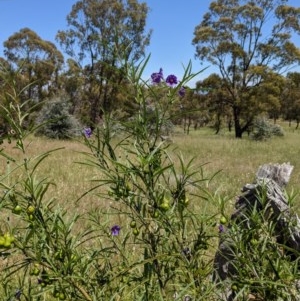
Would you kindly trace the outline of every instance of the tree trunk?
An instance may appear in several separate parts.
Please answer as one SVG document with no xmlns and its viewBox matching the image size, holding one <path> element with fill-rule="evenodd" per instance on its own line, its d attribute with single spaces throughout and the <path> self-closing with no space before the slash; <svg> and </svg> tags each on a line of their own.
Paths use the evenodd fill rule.
<svg viewBox="0 0 300 301">
<path fill-rule="evenodd" d="M 191 117 L 189 115 L 188 119 L 187 130 L 187 135 L 189 135 L 190 129 L 190 127 L 192 123 Z"/>
<path fill-rule="evenodd" d="M 234 107 L 233 109 L 234 125 L 235 133 L 235 137 L 241 139 L 242 137 L 243 132 L 240 122 L 240 116 L 238 108 Z"/>
<path fill-rule="evenodd" d="M 233 119 L 229 118 L 227 124 L 229 133 L 230 132 L 232 131 L 232 120 Z"/>
<path fill-rule="evenodd" d="M 220 114 L 217 114 L 215 125 L 214 124 L 215 129 L 215 133 L 216 135 L 220 132 L 221 126 L 221 118 Z"/>
</svg>

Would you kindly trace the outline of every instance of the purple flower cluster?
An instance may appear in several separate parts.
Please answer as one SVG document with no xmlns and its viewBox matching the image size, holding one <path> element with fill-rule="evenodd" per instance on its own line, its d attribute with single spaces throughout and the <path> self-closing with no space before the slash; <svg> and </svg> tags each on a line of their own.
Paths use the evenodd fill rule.
<svg viewBox="0 0 300 301">
<path fill-rule="evenodd" d="M 159 84 L 164 80 L 163 73 L 163 69 L 161 68 L 160 67 L 159 72 L 155 72 L 151 74 L 152 84 Z M 176 76 L 172 74 L 171 74 L 167 76 L 165 82 L 166 84 L 172 87 L 174 87 L 178 84 L 178 80 Z M 185 89 L 182 85 L 178 91 L 179 96 L 182 97 L 185 95 Z"/>
</svg>

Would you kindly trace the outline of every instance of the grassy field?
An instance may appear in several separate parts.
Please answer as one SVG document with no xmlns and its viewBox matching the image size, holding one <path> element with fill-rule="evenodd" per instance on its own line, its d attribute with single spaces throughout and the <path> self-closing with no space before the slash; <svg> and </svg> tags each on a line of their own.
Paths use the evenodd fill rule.
<svg viewBox="0 0 300 301">
<path fill-rule="evenodd" d="M 170 153 L 181 154 L 186 162 L 193 158 L 195 168 L 202 166 L 204 175 L 209 178 L 217 173 L 209 185 L 211 191 L 231 200 L 233 205 L 236 196 L 240 193 L 241 188 L 247 183 L 251 183 L 259 166 L 266 163 L 280 163 L 289 162 L 295 167 L 291 178 L 287 191 L 298 191 L 300 179 L 300 130 L 295 130 L 293 126 L 289 128 L 287 123 L 281 123 L 285 131 L 285 136 L 281 138 L 273 138 L 267 141 L 258 142 L 251 140 L 246 136 L 242 139 L 235 139 L 232 133 L 215 135 L 211 129 L 203 128 L 186 135 L 179 129 L 173 135 L 173 142 L 169 150 Z M 50 191 L 51 196 L 55 197 L 64 208 L 76 210 L 88 209 L 95 205 L 103 205 L 98 198 L 88 195 L 80 202 L 80 206 L 73 206 L 77 199 L 86 191 L 94 185 L 90 182 L 101 177 L 98 170 L 77 163 L 84 162 L 88 158 L 82 153 L 88 151 L 84 144 L 79 141 L 67 141 L 49 140 L 44 138 L 30 137 L 27 142 L 28 143 L 26 156 L 33 157 L 51 150 L 56 149 L 39 167 L 40 175 L 55 179 L 55 184 Z M 4 143 L 2 147 L 6 153 L 19 156 L 18 151 L 14 149 L 14 145 Z M 7 168 L 14 169 L 14 163 L 7 164 L 5 159 L 1 158 L 0 172 L 3 173 Z"/>
<path fill-rule="evenodd" d="M 179 147 L 185 157 L 195 156 L 198 163 L 209 163 L 205 166 L 205 170 L 209 173 L 220 171 L 213 183 L 221 194 L 229 197 L 233 197 L 240 192 L 240 190 L 244 184 L 252 182 L 259 166 L 266 163 L 279 163 L 290 162 L 294 168 L 289 187 L 293 186 L 296 190 L 299 182 L 300 170 L 300 132 L 288 127 L 287 124 L 283 124 L 285 131 L 285 136 L 281 138 L 277 137 L 267 141 L 255 141 L 251 140 L 246 136 L 242 139 L 236 139 L 229 135 L 213 135 L 210 130 L 204 129 L 193 132 L 188 136 L 178 135 L 174 141 Z"/>
<path fill-rule="evenodd" d="M 208 179 L 213 178 L 207 187 L 211 194 L 215 194 L 227 200 L 226 209 L 228 215 L 232 212 L 236 196 L 240 194 L 241 189 L 245 184 L 253 182 L 257 170 L 260 165 L 267 163 L 280 163 L 290 162 L 294 168 L 290 182 L 287 188 L 288 192 L 299 192 L 300 164 L 300 132 L 291 127 L 286 123 L 282 123 L 285 133 L 285 137 L 279 137 L 266 141 L 259 142 L 251 140 L 246 136 L 242 139 L 235 139 L 232 133 L 222 133 L 215 136 L 212 129 L 202 128 L 196 131 L 191 131 L 189 135 L 183 134 L 181 129 L 177 129 L 172 138 L 173 142 L 169 149 L 170 156 L 177 163 L 176 154 L 180 154 L 186 163 L 193 159 L 193 166 L 195 170 L 202 168 L 204 177 Z M 55 184 L 49 189 L 46 199 L 55 198 L 59 206 L 66 209 L 67 213 L 71 218 L 75 213 L 92 212 L 94 207 L 109 208 L 111 204 L 107 199 L 99 197 L 92 193 L 86 195 L 78 201 L 80 197 L 94 185 L 92 181 L 103 177 L 99 170 L 78 162 L 86 162 L 87 157 L 84 153 L 89 151 L 82 141 L 65 141 L 51 140 L 39 137 L 29 136 L 26 140 L 26 154 L 21 154 L 15 147 L 13 140 L 9 145 L 6 141 L 1 147 L 8 155 L 19 160 L 15 163 L 1 156 L 0 171 L 2 175 L 9 170 L 13 171 L 16 167 L 16 172 L 12 172 L 10 177 L 5 178 L 3 182 L 10 184 L 15 183 L 20 175 L 17 167 L 26 158 L 33 162 L 41 154 L 57 149 L 53 152 L 38 166 L 36 176 L 40 178 L 48 177 Z M 195 196 L 191 196 L 190 202 L 195 209 L 195 214 L 208 210 L 207 214 L 213 214 L 217 208 L 212 204 L 208 204 L 204 207 L 202 201 Z M 85 220 L 83 218 L 77 226 L 83 228 Z M 296 209 L 300 208 L 300 203 L 296 197 Z M 210 254 L 214 256 L 214 250 L 209 250 Z M 217 235 L 217 225 L 213 230 Z M 1 218 L 9 218 L 2 215 Z M 216 246 L 219 241 L 215 240 Z M 216 200 L 219 198 L 211 198 Z"/>
</svg>

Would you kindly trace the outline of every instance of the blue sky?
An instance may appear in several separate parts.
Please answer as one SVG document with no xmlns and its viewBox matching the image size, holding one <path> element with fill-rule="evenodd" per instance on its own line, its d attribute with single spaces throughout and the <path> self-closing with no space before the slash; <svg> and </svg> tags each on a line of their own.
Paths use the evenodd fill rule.
<svg viewBox="0 0 300 301">
<path fill-rule="evenodd" d="M 161 66 L 164 71 L 164 75 L 175 74 L 180 78 L 184 72 L 184 68 L 191 59 L 193 72 L 197 72 L 206 67 L 208 67 L 206 71 L 198 75 L 195 81 L 204 78 L 214 71 L 213 67 L 201 63 L 198 59 L 194 59 L 195 48 L 192 44 L 194 27 L 201 22 L 204 13 L 208 11 L 210 0 L 144 0 L 150 8 L 150 12 L 148 16 L 147 27 L 153 29 L 150 45 L 147 49 L 148 54 L 151 54 L 150 60 L 145 71 L 144 78 L 149 78 L 152 72 L 157 72 Z M 64 0 L 60 1 L 56 0 L 0 0 L 0 56 L 3 56 L 3 43 L 9 36 L 23 28 L 28 27 L 36 32 L 42 39 L 54 42 L 57 31 L 67 29 L 66 16 L 70 13 L 72 6 L 77 0 Z M 289 4 L 295 6 L 299 6 L 299 0 L 290 0 Z"/>
<path fill-rule="evenodd" d="M 192 60 L 193 71 L 196 72 L 203 69 L 199 60 L 194 60 L 195 47 L 192 46 L 193 32 L 196 25 L 200 23 L 202 16 L 208 8 L 210 1 L 183 0 L 145 0 L 150 9 L 147 21 L 147 27 L 153 29 L 153 31 L 150 45 L 147 49 L 148 54 L 151 54 L 150 59 L 144 74 L 145 78 L 149 78 L 152 72 L 158 72 L 161 66 L 164 71 L 164 75 L 175 74 L 180 78 L 184 72 L 184 67 Z M 3 56 L 3 43 L 8 37 L 22 28 L 27 27 L 33 30 L 43 39 L 55 42 L 55 36 L 58 30 L 63 30 L 67 28 L 66 18 L 76 0 L 48 1 L 50 0 L 0 0 L 0 56 Z"/>
</svg>

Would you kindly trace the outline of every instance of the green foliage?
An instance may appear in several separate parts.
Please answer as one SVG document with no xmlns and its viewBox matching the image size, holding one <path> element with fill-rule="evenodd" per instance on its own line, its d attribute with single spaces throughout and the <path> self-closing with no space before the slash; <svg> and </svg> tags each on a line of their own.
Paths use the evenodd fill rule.
<svg viewBox="0 0 300 301">
<path fill-rule="evenodd" d="M 295 120 L 297 123 L 297 128 L 298 128 L 300 120 L 300 73 L 296 72 L 290 72 L 289 74 L 288 72 L 286 79 L 285 88 L 282 94 L 282 112 L 284 116 L 285 119 L 290 120 L 288 121 Z"/>
<path fill-rule="evenodd" d="M 73 138 L 81 134 L 81 128 L 79 123 L 74 116 L 69 113 L 69 108 L 68 103 L 63 97 L 59 97 L 51 100 L 45 103 L 38 116 L 36 122 L 39 126 L 39 127 L 36 133 L 39 135 L 43 135 L 49 138 L 56 139 L 68 139 Z"/>
<path fill-rule="evenodd" d="M 236 300 L 248 300 L 252 299 L 259 300 L 298 300 L 299 293 L 298 280 L 300 276 L 299 269 L 299 252 L 286 246 L 285 241 L 281 241 L 277 238 L 284 233 L 288 233 L 289 229 L 283 229 L 281 224 L 276 219 L 272 218 L 273 211 L 266 197 L 266 191 L 265 187 L 261 187 L 254 207 L 246 212 L 237 220 L 232 220 L 226 224 L 221 234 L 222 239 L 225 241 L 231 252 L 230 256 L 232 269 L 235 273 L 227 279 L 227 290 L 229 285 Z M 288 202 L 291 202 L 295 195 L 287 195 Z M 285 222 L 293 223 L 292 219 Z M 293 212 L 293 205 L 291 204 L 291 212 Z"/>
<path fill-rule="evenodd" d="M 208 186 L 213 177 L 205 177 L 202 165 L 195 165 L 194 159 L 186 159 L 166 141 L 162 141 L 161 136 L 171 117 L 168 113 L 178 100 L 178 90 L 194 77 L 189 64 L 179 86 L 169 86 L 164 83 L 153 85 L 141 79 L 147 61 L 136 68 L 128 65 L 128 80 L 133 90 L 137 114 L 132 118 L 121 123 L 108 113 L 104 115 L 103 124 L 93 130 L 85 129 L 83 139 L 86 150 L 86 160 L 79 163 L 96 171 L 93 179 L 94 187 L 84 192 L 76 204 L 80 212 L 73 216 L 60 207 L 48 191 L 56 180 L 40 176 L 40 167 L 56 149 L 31 157 L 27 154 L 28 138 L 33 134 L 24 128 L 24 119 L 29 113 L 23 112 L 24 107 L 14 103 L 2 108 L 14 134 L 8 142 L 15 144 L 15 150 L 20 152 L 20 156 L 0 150 L 0 154 L 8 161 L 6 171 L 0 177 L 1 196 L 0 201 L 1 215 L 9 217 L 0 224 L 0 254 L 4 259 L 0 274 L 1 296 L 2 300 L 70 300 L 74 301 L 123 300 L 196 300 L 222 300 L 223 288 L 229 286 L 237 292 L 237 300 L 247 300 L 248 292 L 269 300 L 294 300 L 295 279 L 299 279 L 297 261 L 292 262 L 289 257 L 281 254 L 282 245 L 274 240 L 274 224 L 263 215 L 253 211 L 249 217 L 249 228 L 241 231 L 237 224 L 233 225 L 231 235 L 232 249 L 236 257 L 234 264 L 238 272 L 236 277 L 221 285 L 212 282 L 213 267 L 211 258 L 215 246 L 217 215 L 221 213 L 220 223 L 225 227 L 229 219 L 225 217 L 225 199 L 210 193 Z M 59 98 L 48 111 L 53 122 L 67 115 L 66 107 Z M 85 214 L 81 212 L 81 202 L 88 202 L 91 194 L 97 195 L 98 204 Z M 215 211 L 206 212 L 206 205 L 216 204 Z M 161 102 L 161 92 L 166 95 Z M 196 211 L 201 201 L 201 211 Z M 60 204 L 69 202 L 65 198 Z M 260 197 L 263 204 L 264 193 Z"/>
<path fill-rule="evenodd" d="M 100 169 L 104 175 L 95 188 L 109 187 L 100 194 L 101 198 L 113 203 L 111 214 L 118 216 L 120 231 L 120 243 L 117 253 L 122 257 L 122 270 L 113 272 L 117 267 L 111 267 L 111 274 L 115 277 L 125 277 L 132 287 L 132 293 L 126 292 L 125 296 L 134 299 L 143 294 L 145 300 L 157 300 L 161 298 L 170 298 L 176 292 L 181 299 L 183 294 L 198 295 L 209 287 L 208 276 L 211 271 L 209 262 L 206 258 L 212 233 L 213 218 L 206 215 L 205 210 L 198 215 L 193 212 L 193 204 L 198 198 L 208 200 L 210 197 L 205 188 L 206 179 L 202 177 L 201 166 L 193 167 L 193 160 L 186 163 L 180 155 L 173 159 L 168 151 L 170 146 L 166 141 L 161 141 L 161 136 L 170 121 L 170 117 L 167 113 L 172 106 L 180 87 L 172 88 L 162 83 L 160 88 L 164 90 L 167 97 L 166 101 L 162 102 L 157 97 L 157 87 L 142 81 L 141 76 L 142 65 L 141 69 L 131 69 L 128 78 L 135 90 L 136 96 L 137 114 L 131 119 L 122 124 L 123 134 L 118 133 L 123 139 L 111 139 L 117 134 L 112 130 L 114 122 L 109 115 L 105 116 L 103 127 L 96 130 L 91 137 L 86 137 L 86 142 L 93 155 L 88 164 Z M 138 263 L 127 256 L 128 250 L 132 244 L 139 250 Z M 189 66 L 182 82 L 188 81 L 192 77 Z M 130 233 L 123 234 L 123 229 L 130 226 Z M 178 159 L 180 163 L 179 171 L 175 167 L 175 163 Z M 149 99 L 153 100 L 151 104 L 147 103 Z"/>
<path fill-rule="evenodd" d="M 148 7 L 145 2 L 140 2 L 136 0 L 125 1 L 115 0 L 91 0 L 85 1 L 79 0 L 72 6 L 72 10 L 67 17 L 68 29 L 64 31 L 59 31 L 56 38 L 68 56 L 76 60 L 79 66 L 83 66 L 77 76 L 72 80 L 72 84 L 78 85 L 77 81 L 81 79 L 86 84 L 78 86 L 77 93 L 84 89 L 84 93 L 77 98 L 76 102 L 77 106 L 87 114 L 91 126 L 97 123 L 102 116 L 102 110 L 111 111 L 115 109 L 119 109 L 122 104 L 126 88 L 126 70 L 124 70 L 125 62 L 132 62 L 136 63 L 144 57 L 145 53 L 145 48 L 149 43 L 151 34 L 151 30 L 146 33 L 146 20 L 148 12 Z M 66 81 L 70 83 L 69 76 Z"/>
<path fill-rule="evenodd" d="M 97 191 L 99 202 L 103 200 L 110 201 L 112 205 L 106 210 L 104 204 L 98 203 L 101 209 L 90 211 L 85 219 L 88 223 L 86 227 L 79 230 L 73 229 L 82 215 L 77 215 L 67 220 L 65 211 L 57 206 L 54 199 L 48 199 L 48 190 L 52 183 L 51 179 L 39 177 L 38 172 L 40 166 L 52 151 L 47 152 L 32 158 L 27 156 L 27 144 L 24 140 L 29 134 L 22 125 L 23 115 L 22 108 L 17 104 L 4 108 L 8 122 L 15 133 L 12 141 L 23 156 L 20 162 L 2 150 L 0 154 L 7 158 L 7 171 L 0 179 L 0 184 L 4 192 L 1 198 L 1 210 L 10 218 L 0 226 L 0 254 L 8 259 L 1 275 L 4 298 L 25 298 L 29 300 L 41 299 L 96 300 L 120 298 L 124 300 L 149 300 L 168 299 L 176 293 L 179 299 L 186 295 L 197 295 L 213 286 L 208 280 L 211 271 L 210 262 L 207 258 L 212 233 L 213 217 L 206 215 L 205 211 L 195 215 L 193 209 L 196 199 L 210 200 L 210 196 L 205 189 L 207 180 L 203 177 L 201 166 L 193 167 L 193 160 L 187 162 L 179 155 L 173 159 L 169 152 L 169 144 L 161 140 L 162 131 L 169 123 L 170 116 L 166 113 L 176 100 L 179 87 L 164 86 L 167 102 L 161 104 L 151 84 L 141 81 L 143 66 L 138 69 L 130 68 L 129 79 L 135 92 L 138 111 L 134 118 L 123 123 L 121 128 L 115 126 L 115 122 L 109 115 L 105 115 L 104 124 L 92 132 L 85 130 L 85 142 L 89 149 L 87 163 L 83 163 L 97 168 L 102 175 L 95 188 L 84 195 Z M 67 137 L 71 128 L 66 105 L 59 98 L 45 105 L 39 120 L 38 131 L 53 137 Z M 192 78 L 190 65 L 182 81 L 184 83 Z M 146 99 L 152 99 L 151 115 Z M 180 161 L 179 171 L 175 167 L 175 159 Z"/>
<path fill-rule="evenodd" d="M 46 41 L 40 37 L 32 30 L 28 28 L 22 28 L 20 31 L 13 34 L 4 42 L 4 53 L 9 63 L 22 70 L 22 74 L 21 81 L 23 82 L 24 86 L 29 84 L 30 86 L 26 91 L 27 99 L 34 98 L 41 100 L 50 95 L 58 90 L 58 85 L 57 78 L 58 72 L 61 68 L 64 61 L 63 55 L 61 53 L 52 42 Z"/>
<path fill-rule="evenodd" d="M 255 140 L 260 140 L 258 141 L 265 140 L 271 138 L 275 136 L 281 137 L 285 135 L 284 134 L 283 130 L 280 126 L 280 125 L 270 123 L 264 118 L 256 118 L 253 127 L 253 129 L 251 134 L 251 138 Z"/>
<path fill-rule="evenodd" d="M 216 66 L 222 76 L 223 85 L 229 97 L 223 100 L 227 108 L 231 110 L 233 118 L 236 137 L 241 138 L 244 132 L 248 131 L 255 117 L 266 110 L 268 106 L 272 108 L 278 103 L 277 83 L 273 74 L 279 74 L 290 66 L 298 64 L 300 57 L 299 51 L 291 39 L 293 32 L 298 33 L 300 26 L 299 21 L 300 11 L 297 7 L 287 6 L 285 0 L 244 1 L 240 0 L 220 0 L 211 2 L 209 10 L 203 17 L 202 22 L 195 28 L 193 42 L 196 48 L 197 56 L 201 61 L 205 60 Z M 258 102 L 260 95 L 264 96 Z"/>
</svg>

